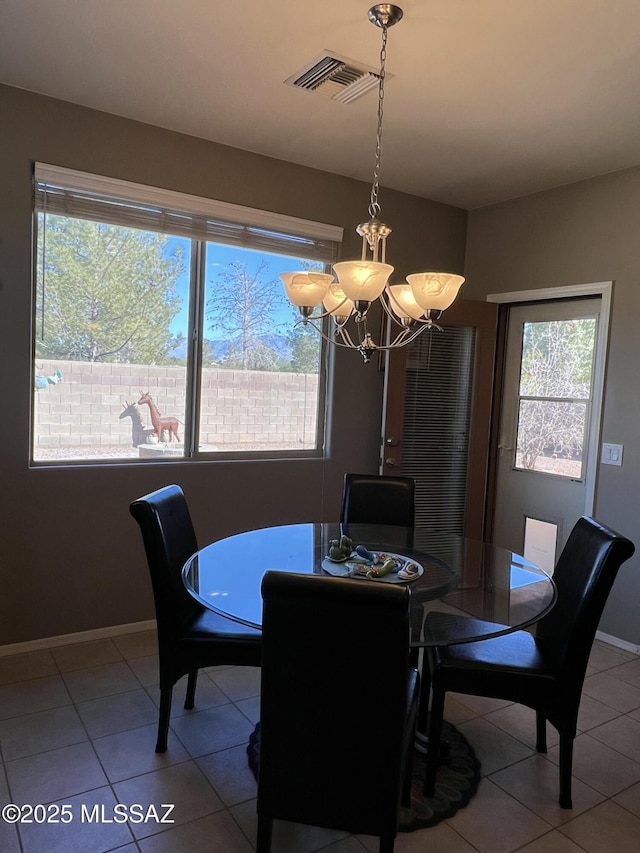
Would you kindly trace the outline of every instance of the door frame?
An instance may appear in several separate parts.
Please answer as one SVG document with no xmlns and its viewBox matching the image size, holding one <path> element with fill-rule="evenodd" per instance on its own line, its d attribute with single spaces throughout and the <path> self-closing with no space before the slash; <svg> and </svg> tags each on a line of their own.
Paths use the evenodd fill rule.
<svg viewBox="0 0 640 853">
<path fill-rule="evenodd" d="M 602 432 L 604 392 L 604 384 L 610 324 L 613 281 L 606 281 L 586 284 L 562 286 L 501 293 L 487 294 L 487 301 L 506 306 L 526 302 L 558 300 L 577 297 L 601 296 L 601 306 L 593 378 L 594 391 L 592 404 L 590 434 L 588 445 L 588 458 L 591 464 L 587 466 L 586 474 L 585 515 L 592 515 L 594 511 L 599 460 L 599 450 Z M 491 484 L 492 492 L 495 494 L 497 450 L 497 429 L 494 434 L 491 465 L 492 469 Z M 502 381 L 494 389 L 496 419 L 495 424 L 499 423 L 502 407 Z M 495 505 L 493 493 L 490 497 L 491 512 Z M 493 516 L 489 526 L 493 529 Z M 505 342 L 504 337 L 500 344 L 504 346 Z"/>
</svg>

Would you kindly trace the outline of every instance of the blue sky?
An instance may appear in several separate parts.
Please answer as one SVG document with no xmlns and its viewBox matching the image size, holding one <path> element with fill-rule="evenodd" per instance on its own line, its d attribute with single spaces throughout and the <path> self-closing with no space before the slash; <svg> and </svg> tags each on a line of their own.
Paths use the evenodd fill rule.
<svg viewBox="0 0 640 853">
<path fill-rule="evenodd" d="M 284 287 L 279 277 L 280 272 L 293 271 L 301 268 L 301 262 L 295 258 L 219 244 L 208 244 L 207 251 L 206 284 L 208 288 L 216 278 L 216 274 L 233 261 L 241 261 L 246 263 L 249 271 L 255 270 L 264 259 L 268 263 L 264 273 L 268 280 L 277 279 L 278 288 L 282 295 L 281 303 L 276 312 L 274 326 L 284 325 L 290 328 L 295 321 L 294 311 L 285 294 Z M 167 254 L 172 253 L 177 246 L 182 245 L 186 269 L 177 281 L 176 290 L 182 301 L 182 311 L 172 320 L 171 333 L 187 335 L 188 327 L 189 265 L 189 240 L 170 236 L 167 246 Z M 206 337 L 215 339 L 210 330 L 205 330 Z"/>
</svg>

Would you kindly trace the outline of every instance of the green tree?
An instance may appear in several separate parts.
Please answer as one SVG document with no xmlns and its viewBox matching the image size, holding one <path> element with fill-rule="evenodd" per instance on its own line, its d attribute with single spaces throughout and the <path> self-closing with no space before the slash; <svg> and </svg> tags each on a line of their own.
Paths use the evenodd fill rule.
<svg viewBox="0 0 640 853">
<path fill-rule="evenodd" d="M 247 370 L 282 370 L 282 361 L 275 350 L 262 339 L 275 331 L 274 313 L 280 302 L 279 280 L 266 278 L 268 263 L 262 259 L 254 271 L 250 271 L 246 263 L 242 261 L 231 261 L 226 269 L 219 273 L 207 305 L 207 319 L 212 330 L 227 332 L 226 339 L 230 344 L 228 353 L 219 366 Z"/>
<path fill-rule="evenodd" d="M 320 363 L 321 341 L 320 336 L 314 328 L 300 322 L 300 313 L 294 308 L 292 314 L 291 328 L 289 334 L 289 341 L 292 351 L 291 361 L 288 368 L 291 372 L 312 374 L 319 372 Z M 300 259 L 297 263 L 300 270 L 324 272 L 325 268 L 320 262 Z M 321 306 L 315 313 L 321 312 L 325 309 Z"/>
<path fill-rule="evenodd" d="M 213 346 L 211 341 L 206 338 L 204 338 L 202 342 L 202 364 L 205 366 L 218 366 L 218 363 Z"/>
<path fill-rule="evenodd" d="M 535 469 L 541 454 L 551 454 L 559 458 L 580 460 L 582 456 L 588 401 L 590 397 L 596 325 L 593 317 L 560 321 L 528 323 L 524 324 L 520 388 L 521 399 L 518 423 L 517 452 L 519 464 L 526 469 Z"/>
<path fill-rule="evenodd" d="M 156 363 L 168 362 L 174 341 L 170 328 L 171 319 L 179 312 L 181 300 L 175 291 L 175 284 L 184 268 L 179 247 L 167 258 L 167 235 L 67 217 L 48 215 L 39 219 L 39 237 L 38 258 L 43 260 L 38 267 L 38 314 L 36 356 L 43 358 L 61 358 L 80 361 L 102 361 Z"/>
<path fill-rule="evenodd" d="M 319 372 L 320 350 L 320 336 L 314 328 L 297 323 L 289 333 L 289 340 L 292 350 L 292 357 L 288 368 L 291 372 L 311 374 Z M 292 322 L 296 323 L 300 316 L 296 313 Z"/>
<path fill-rule="evenodd" d="M 273 347 L 262 341 L 256 340 L 245 353 L 238 345 L 232 345 L 222 362 L 220 366 L 227 369 L 244 370 L 285 371 L 289 369 L 288 363 L 281 357 Z"/>
</svg>

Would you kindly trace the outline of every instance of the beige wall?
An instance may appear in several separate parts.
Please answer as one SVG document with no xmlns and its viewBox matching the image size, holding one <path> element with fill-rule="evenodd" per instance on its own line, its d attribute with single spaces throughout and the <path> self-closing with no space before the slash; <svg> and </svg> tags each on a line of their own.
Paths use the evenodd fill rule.
<svg viewBox="0 0 640 853">
<path fill-rule="evenodd" d="M 632 169 L 470 212 L 467 252 L 465 297 L 482 299 L 488 294 L 614 280 L 614 284 L 605 393 L 602 441 L 624 444 L 623 467 L 599 466 L 595 516 L 631 538 L 640 550 L 640 458 L 638 432 L 640 418 L 639 322 L 640 311 L 640 169 Z M 637 614 L 640 599 L 639 554 L 622 567 L 601 624 L 602 631 L 640 646 L 640 621 Z"/>
<path fill-rule="evenodd" d="M 127 510 L 131 500 L 168 482 L 180 482 L 187 495 L 201 542 L 249 528 L 278 523 L 336 518 L 338 510 L 344 471 L 374 471 L 378 464 L 382 379 L 375 360 L 365 367 L 355 353 L 339 352 L 331 372 L 327 460 L 247 462 L 170 462 L 122 466 L 29 469 L 31 310 L 31 222 L 33 161 L 38 161 L 335 224 L 345 228 L 345 257 L 359 252 L 359 239 L 353 230 L 366 214 L 370 188 L 362 183 L 277 161 L 6 87 L 0 87 L 0 335 L 3 353 L 0 365 L 4 417 L 0 418 L 0 448 L 3 587 L 0 602 L 0 645 L 143 620 L 153 616 L 152 600 L 139 533 Z M 426 267 L 461 269 L 464 260 L 466 212 L 382 189 L 385 220 L 394 228 L 388 250 L 399 276 Z"/>
</svg>

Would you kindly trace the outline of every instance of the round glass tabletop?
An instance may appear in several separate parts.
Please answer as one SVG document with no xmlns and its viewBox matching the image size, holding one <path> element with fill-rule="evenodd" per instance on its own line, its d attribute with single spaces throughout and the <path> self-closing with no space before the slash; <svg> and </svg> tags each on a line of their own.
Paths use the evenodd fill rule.
<svg viewBox="0 0 640 853">
<path fill-rule="evenodd" d="M 342 563 L 328 560 L 331 541 L 340 537 L 339 525 L 309 523 L 264 528 L 241 533 L 215 542 L 201 549 L 188 560 L 183 571 L 183 580 L 190 594 L 208 608 L 241 623 L 260 628 L 262 619 L 261 580 L 267 570 L 332 575 L 341 583 L 346 576 L 358 583 L 385 582 L 408 584 L 411 591 L 411 642 L 413 646 L 440 645 L 483 639 L 526 627 L 538 621 L 555 603 L 555 585 L 548 575 L 523 557 L 506 549 L 453 534 L 434 531 L 408 531 L 403 528 L 358 525 L 349 527 L 349 535 L 354 545 L 363 544 L 368 551 L 393 555 L 400 566 L 404 562 L 418 566 L 418 575 L 406 580 L 395 573 L 377 579 L 368 577 L 351 558 Z"/>
</svg>

